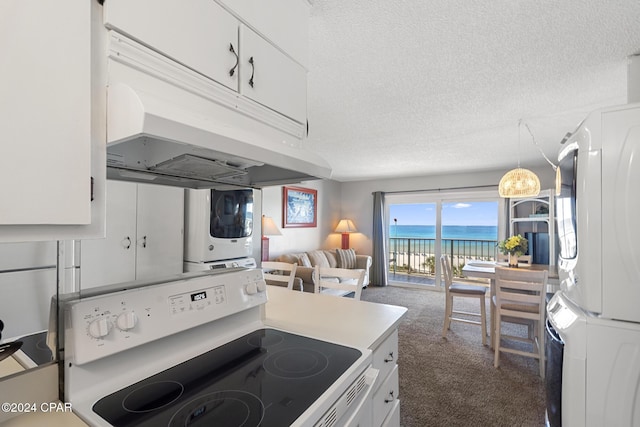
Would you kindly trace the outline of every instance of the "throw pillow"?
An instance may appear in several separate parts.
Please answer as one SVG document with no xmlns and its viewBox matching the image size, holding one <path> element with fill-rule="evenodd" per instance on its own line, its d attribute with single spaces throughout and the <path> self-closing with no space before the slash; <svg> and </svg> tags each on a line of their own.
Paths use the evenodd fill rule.
<svg viewBox="0 0 640 427">
<path fill-rule="evenodd" d="M 323 251 L 327 259 L 330 268 L 334 268 L 338 267 L 338 265 L 335 251 L 327 250 Z"/>
<path fill-rule="evenodd" d="M 298 264 L 299 266 L 308 267 L 312 267 L 310 260 L 307 254 L 305 253 L 303 253 L 298 255 Z"/>
<path fill-rule="evenodd" d="M 307 252 L 307 254 L 312 265 L 313 266 L 318 266 L 323 268 L 327 268 L 330 267 L 329 263 L 323 251 L 321 250 L 314 250 L 316 251 L 311 251 Z"/>
<path fill-rule="evenodd" d="M 354 269 L 356 266 L 356 255 L 354 249 L 336 249 L 336 254 L 338 262 L 338 267 L 341 268 Z"/>
</svg>

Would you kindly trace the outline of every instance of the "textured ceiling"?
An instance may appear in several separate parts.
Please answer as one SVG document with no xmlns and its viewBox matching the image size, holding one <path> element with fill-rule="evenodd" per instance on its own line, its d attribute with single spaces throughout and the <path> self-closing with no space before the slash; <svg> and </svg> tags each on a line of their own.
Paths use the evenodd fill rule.
<svg viewBox="0 0 640 427">
<path fill-rule="evenodd" d="M 308 87 L 310 132 L 307 147 L 324 157 L 333 167 L 335 180 L 345 181 L 513 168 L 520 160 L 522 167 L 533 167 L 545 162 L 525 127 L 517 129 L 520 118 L 529 126 L 538 145 L 552 160 L 556 158 L 560 142 L 591 110 L 627 102 L 627 56 L 640 53 L 640 0 L 587 1 L 461 0 L 313 0 L 310 21 L 310 64 Z"/>
</svg>

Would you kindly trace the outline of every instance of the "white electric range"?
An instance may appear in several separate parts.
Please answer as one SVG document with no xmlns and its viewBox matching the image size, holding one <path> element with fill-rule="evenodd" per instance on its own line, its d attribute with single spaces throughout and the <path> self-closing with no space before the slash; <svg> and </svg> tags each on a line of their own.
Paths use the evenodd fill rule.
<svg viewBox="0 0 640 427">
<path fill-rule="evenodd" d="M 122 284 L 63 302 L 65 331 L 64 343 L 65 401 L 71 402 L 74 411 L 87 423 L 98 426 L 212 426 L 309 426 L 366 425 L 370 412 L 370 393 L 378 371 L 371 368 L 371 350 L 353 348 L 336 343 L 266 327 L 264 323 L 264 305 L 267 300 L 266 286 L 260 269 L 241 270 L 184 274 L 171 281 Z"/>
</svg>

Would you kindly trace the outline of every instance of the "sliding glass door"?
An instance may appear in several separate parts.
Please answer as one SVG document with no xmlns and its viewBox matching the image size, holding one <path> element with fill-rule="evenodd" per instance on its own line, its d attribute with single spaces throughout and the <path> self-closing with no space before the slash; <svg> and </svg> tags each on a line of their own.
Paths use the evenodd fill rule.
<svg viewBox="0 0 640 427">
<path fill-rule="evenodd" d="M 400 203 L 389 205 L 390 218 L 392 222 L 389 229 L 389 247 L 392 252 L 390 260 L 390 273 L 396 274 L 401 273 L 406 273 L 404 280 L 408 281 L 412 278 L 419 282 L 420 276 L 409 276 L 413 273 L 435 274 L 435 248 L 437 229 L 436 223 L 437 203 L 404 204 Z"/>
<path fill-rule="evenodd" d="M 469 193 L 411 193 L 386 195 L 386 203 L 389 237 L 388 247 L 389 275 L 389 282 L 402 284 L 437 287 L 441 285 L 441 270 L 439 261 L 442 254 L 448 255 L 452 261 L 455 276 L 459 276 L 466 259 L 493 259 L 495 255 L 495 245 L 500 235 L 500 224 L 504 224 L 504 202 L 494 190 Z"/>
</svg>

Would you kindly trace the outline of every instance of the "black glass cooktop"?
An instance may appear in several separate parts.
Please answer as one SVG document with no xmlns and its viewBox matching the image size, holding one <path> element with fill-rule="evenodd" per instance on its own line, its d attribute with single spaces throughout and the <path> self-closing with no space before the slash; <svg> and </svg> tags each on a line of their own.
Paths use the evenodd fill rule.
<svg viewBox="0 0 640 427">
<path fill-rule="evenodd" d="M 212 350 L 102 398 L 93 406 L 93 410 L 113 426 L 170 426 L 279 427 L 291 425 L 334 382 L 362 355 L 359 350 L 272 329 L 261 329 Z"/>
</svg>

